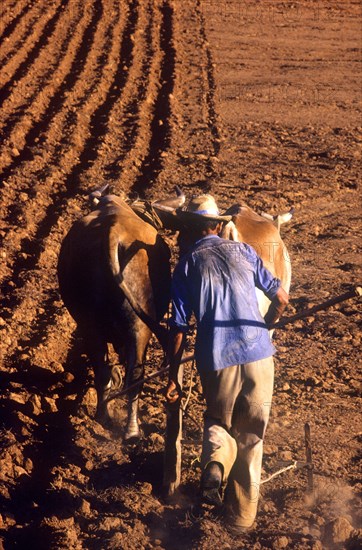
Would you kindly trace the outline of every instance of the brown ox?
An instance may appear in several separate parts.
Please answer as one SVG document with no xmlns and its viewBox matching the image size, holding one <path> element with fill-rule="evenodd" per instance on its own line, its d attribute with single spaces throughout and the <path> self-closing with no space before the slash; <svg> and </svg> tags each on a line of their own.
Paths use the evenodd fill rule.
<svg viewBox="0 0 362 550">
<path fill-rule="evenodd" d="M 112 385 L 111 374 L 107 359 L 107 346 L 110 342 L 119 356 L 120 363 L 126 365 L 126 387 L 143 378 L 145 353 L 151 334 L 150 326 L 157 335 L 158 322 L 162 319 L 168 307 L 170 295 L 170 278 L 169 249 L 154 227 L 139 217 L 125 201 L 113 195 L 102 196 L 100 191 L 90 195 L 97 208 L 73 225 L 62 244 L 58 264 L 58 277 L 61 296 L 69 312 L 76 322 L 84 341 L 87 355 L 94 370 L 98 402 L 96 417 L 100 420 L 107 420 L 108 416 L 106 404 Z M 129 392 L 128 415 L 125 440 L 139 437 L 137 413 L 140 387 Z M 177 204 L 181 204 L 185 198 L 181 197 Z"/>
<path fill-rule="evenodd" d="M 273 217 L 267 214 L 259 215 L 243 203 L 231 207 L 224 214 L 233 216 L 232 221 L 225 225 L 220 236 L 224 238 L 247 243 L 253 247 L 262 259 L 264 264 L 275 276 L 279 278 L 285 291 L 289 292 L 291 277 L 291 266 L 289 257 L 286 247 L 281 238 L 279 231 L 280 225 L 291 219 L 292 215 L 292 210 L 288 213 Z M 165 456 L 164 486 L 167 493 L 172 494 L 180 483 L 181 467 L 181 445 L 182 423 L 182 412 L 172 407 L 168 416 Z M 261 313 L 264 317 L 271 303 L 262 292 L 256 289 Z M 187 227 L 181 232 L 187 236 Z M 183 372 L 180 368 L 180 384 Z"/>
</svg>

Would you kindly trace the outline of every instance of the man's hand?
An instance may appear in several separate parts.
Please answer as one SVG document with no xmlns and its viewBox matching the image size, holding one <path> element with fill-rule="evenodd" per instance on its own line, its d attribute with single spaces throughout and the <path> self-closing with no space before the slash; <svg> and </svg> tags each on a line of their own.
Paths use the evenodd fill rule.
<svg viewBox="0 0 362 550">
<path fill-rule="evenodd" d="M 277 293 L 273 299 L 265 316 L 264 319 L 268 327 L 276 323 L 281 316 L 289 302 L 289 296 L 282 287 L 279 287 Z"/>
<path fill-rule="evenodd" d="M 186 334 L 182 331 L 174 330 L 170 332 L 169 354 L 170 360 L 169 381 L 165 392 L 167 403 L 172 404 L 181 399 L 182 393 L 181 387 L 178 381 L 180 363 L 186 340 Z"/>
<path fill-rule="evenodd" d="M 177 400 L 181 399 L 182 393 L 182 391 L 179 384 L 174 382 L 173 380 L 169 380 L 167 388 L 165 393 L 167 402 L 171 404 L 175 403 Z"/>
</svg>

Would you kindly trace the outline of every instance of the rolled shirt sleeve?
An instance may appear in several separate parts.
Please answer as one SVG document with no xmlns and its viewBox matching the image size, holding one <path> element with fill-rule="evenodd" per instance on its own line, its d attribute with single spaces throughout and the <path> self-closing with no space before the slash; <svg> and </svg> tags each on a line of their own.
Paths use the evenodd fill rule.
<svg viewBox="0 0 362 550">
<path fill-rule="evenodd" d="M 280 279 L 276 278 L 272 274 L 268 269 L 264 267 L 263 262 L 260 257 L 256 255 L 255 272 L 255 283 L 256 287 L 263 291 L 266 296 L 271 300 L 274 298 L 277 292 L 281 285 Z"/>
</svg>

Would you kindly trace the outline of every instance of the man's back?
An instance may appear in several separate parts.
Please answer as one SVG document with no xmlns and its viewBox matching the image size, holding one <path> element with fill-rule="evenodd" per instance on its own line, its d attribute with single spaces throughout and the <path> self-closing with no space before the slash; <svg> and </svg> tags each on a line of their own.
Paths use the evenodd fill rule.
<svg viewBox="0 0 362 550">
<path fill-rule="evenodd" d="M 198 333 L 195 351 L 199 369 L 218 370 L 232 365 L 260 360 L 273 354 L 275 350 L 271 343 L 265 323 L 259 311 L 255 290 L 256 286 L 265 292 L 271 300 L 279 288 L 280 282 L 265 270 L 260 259 L 252 248 L 245 244 L 221 239 L 216 236 L 207 236 L 197 242 L 193 248 L 182 258 L 175 270 L 173 281 L 173 301 L 174 309 L 173 322 L 175 326 L 186 327 L 193 310 L 198 324 Z"/>
</svg>

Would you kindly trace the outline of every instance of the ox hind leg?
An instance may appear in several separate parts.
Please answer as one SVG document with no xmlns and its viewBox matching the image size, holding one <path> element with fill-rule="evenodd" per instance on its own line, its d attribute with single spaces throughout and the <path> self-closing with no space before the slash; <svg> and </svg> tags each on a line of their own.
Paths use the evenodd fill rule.
<svg viewBox="0 0 362 550">
<path fill-rule="evenodd" d="M 97 399 L 96 420 L 103 424 L 109 421 L 109 417 L 107 409 L 107 401 L 111 388 L 112 383 L 111 378 L 111 374 L 107 358 L 108 350 L 106 341 L 98 334 L 90 333 L 85 338 L 85 342 L 86 352 L 94 372 L 95 380 L 95 387 L 97 394 Z"/>
<path fill-rule="evenodd" d="M 149 340 L 151 334 L 149 330 L 140 326 L 138 331 L 131 335 L 127 352 L 125 388 L 127 388 L 143 379 L 144 375 L 144 363 L 146 351 Z M 142 390 L 142 383 L 135 388 L 130 389 L 127 395 L 128 400 L 127 407 L 128 408 L 127 423 L 124 437 L 124 441 L 129 443 L 139 439 L 141 435 L 139 427 L 138 418 L 139 395 Z"/>
</svg>

